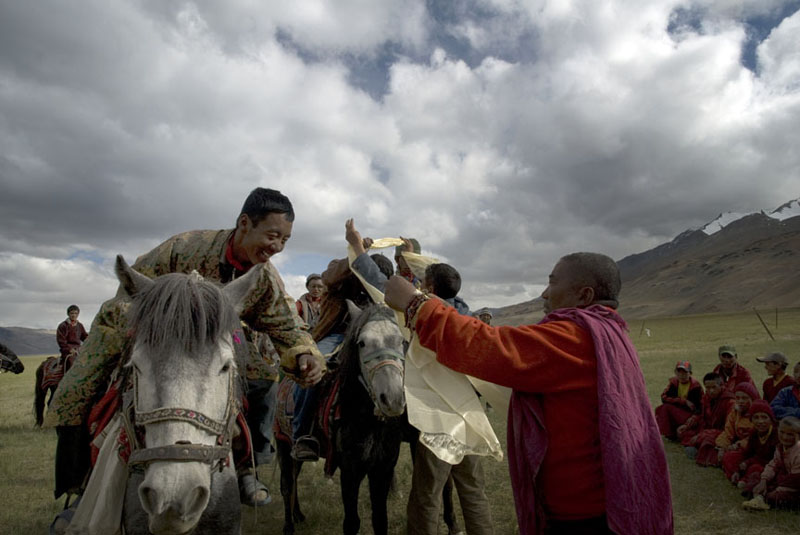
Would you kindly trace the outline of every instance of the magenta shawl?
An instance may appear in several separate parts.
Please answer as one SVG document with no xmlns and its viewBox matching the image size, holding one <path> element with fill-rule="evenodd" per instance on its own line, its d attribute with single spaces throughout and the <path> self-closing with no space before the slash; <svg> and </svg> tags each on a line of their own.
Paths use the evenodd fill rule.
<svg viewBox="0 0 800 535">
<path fill-rule="evenodd" d="M 600 441 L 606 492 L 606 511 L 609 528 L 619 535 L 637 534 L 669 535 L 674 532 L 669 474 L 663 446 L 648 398 L 637 354 L 627 335 L 627 325 L 615 311 L 599 304 L 583 309 L 562 309 L 549 314 L 540 322 L 571 321 L 589 332 L 594 343 L 597 360 Z M 544 532 L 544 516 L 535 481 L 547 447 L 547 436 L 538 395 L 515 391 L 512 395 L 508 418 L 509 467 L 516 504 L 521 535 L 535 535 Z"/>
</svg>

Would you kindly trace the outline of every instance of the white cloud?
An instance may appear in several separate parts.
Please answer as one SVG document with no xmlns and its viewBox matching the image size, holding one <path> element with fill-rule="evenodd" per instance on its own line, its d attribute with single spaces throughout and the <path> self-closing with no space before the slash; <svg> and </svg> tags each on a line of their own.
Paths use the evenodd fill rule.
<svg viewBox="0 0 800 535">
<path fill-rule="evenodd" d="M 257 185 L 280 189 L 293 200 L 297 216 L 288 250 L 274 259 L 295 298 L 304 291 L 305 272 L 344 254 L 344 220 L 353 216 L 364 236 L 412 235 L 462 272 L 465 298 L 479 306 L 495 306 L 538 295 L 556 258 L 573 250 L 601 250 L 617 258 L 652 247 L 725 211 L 756 211 L 797 197 L 800 102 L 797 13 L 783 20 L 757 48 L 757 74 L 742 66 L 742 46 L 749 34 L 742 17 L 761 12 L 778 13 L 786 2 L 566 2 L 472 1 L 450 9 L 424 2 L 316 1 L 292 4 L 239 1 L 225 2 L 22 3 L 5 0 L 0 25 L 0 198 L 1 288 L 16 288 L 0 300 L 0 325 L 33 325 L 49 298 L 52 317 L 61 318 L 64 299 L 75 292 L 96 305 L 113 293 L 116 284 L 107 266 L 118 251 L 131 261 L 172 234 L 190 229 L 231 227 L 246 194 Z M 81 269 L 83 274 L 49 295 L 24 273 L 43 263 L 52 270 Z M 355 56 L 387 90 L 378 99 L 356 84 L 351 68 Z M 698 9 L 699 25 L 667 32 L 675 8 Z"/>
</svg>

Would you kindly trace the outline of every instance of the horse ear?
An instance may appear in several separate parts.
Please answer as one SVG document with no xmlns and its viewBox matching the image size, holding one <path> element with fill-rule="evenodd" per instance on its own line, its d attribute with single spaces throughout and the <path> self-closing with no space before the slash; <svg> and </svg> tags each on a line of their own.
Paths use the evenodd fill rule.
<svg viewBox="0 0 800 535">
<path fill-rule="evenodd" d="M 122 255 L 117 255 L 115 265 L 115 272 L 120 282 L 121 286 L 129 297 L 134 297 L 152 285 L 153 281 L 149 278 L 134 270 L 127 264 Z"/>
<path fill-rule="evenodd" d="M 346 299 L 346 302 L 351 321 L 354 321 L 361 315 L 362 311 L 352 300 Z"/>
<path fill-rule="evenodd" d="M 229 301 L 233 306 L 238 316 L 242 314 L 246 297 L 254 290 L 258 283 L 264 268 L 265 264 L 258 264 L 249 270 L 247 274 L 234 280 L 223 287 L 223 292 Z"/>
</svg>

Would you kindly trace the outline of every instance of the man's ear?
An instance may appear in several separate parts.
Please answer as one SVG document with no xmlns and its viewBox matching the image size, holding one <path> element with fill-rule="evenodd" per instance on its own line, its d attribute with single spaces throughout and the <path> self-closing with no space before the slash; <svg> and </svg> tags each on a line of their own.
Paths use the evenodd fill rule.
<svg viewBox="0 0 800 535">
<path fill-rule="evenodd" d="M 579 307 L 580 306 L 588 306 L 595 302 L 595 290 L 591 287 L 582 287 L 579 291 L 578 295 L 580 303 Z"/>
<path fill-rule="evenodd" d="M 252 222 L 247 214 L 243 213 L 238 216 L 236 228 L 241 230 L 248 229 L 252 226 Z"/>
</svg>

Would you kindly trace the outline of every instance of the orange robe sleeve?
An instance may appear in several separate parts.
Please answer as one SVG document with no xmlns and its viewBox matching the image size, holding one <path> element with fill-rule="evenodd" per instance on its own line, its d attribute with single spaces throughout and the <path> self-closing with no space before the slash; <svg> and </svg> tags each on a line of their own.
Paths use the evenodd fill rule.
<svg viewBox="0 0 800 535">
<path fill-rule="evenodd" d="M 453 308 L 436 299 L 431 299 L 422 306 L 416 315 L 414 328 L 419 338 L 421 345 L 435 352 L 440 363 L 456 371 L 519 391 L 542 393 L 563 392 L 593 386 L 596 382 L 597 370 L 593 343 L 588 333 L 570 321 L 555 321 L 540 325 L 512 327 L 506 326 L 492 327 L 475 318 L 461 315 Z"/>
</svg>

